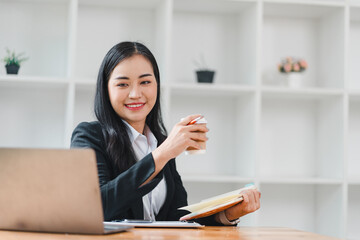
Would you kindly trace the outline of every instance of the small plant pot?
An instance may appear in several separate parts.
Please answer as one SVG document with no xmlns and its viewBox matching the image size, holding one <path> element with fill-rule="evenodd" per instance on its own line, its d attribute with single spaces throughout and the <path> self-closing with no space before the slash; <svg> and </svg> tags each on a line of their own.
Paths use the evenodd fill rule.
<svg viewBox="0 0 360 240">
<path fill-rule="evenodd" d="M 287 83 L 290 88 L 298 88 L 302 87 L 303 78 L 302 73 L 298 72 L 290 72 L 292 73 L 287 73 L 286 77 Z"/>
<path fill-rule="evenodd" d="M 200 83 L 212 83 L 213 81 L 214 76 L 215 72 L 216 71 L 201 70 L 203 71 L 196 71 L 197 77 L 197 81 Z"/>
<path fill-rule="evenodd" d="M 7 74 L 18 74 L 18 73 L 20 66 L 13 64 L 9 64 L 11 65 L 5 65 Z"/>
</svg>

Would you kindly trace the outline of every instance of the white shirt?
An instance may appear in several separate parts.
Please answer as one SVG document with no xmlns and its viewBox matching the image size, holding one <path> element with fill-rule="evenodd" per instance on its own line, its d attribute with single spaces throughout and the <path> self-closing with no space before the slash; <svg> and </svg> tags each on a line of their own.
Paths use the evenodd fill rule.
<svg viewBox="0 0 360 240">
<path fill-rule="evenodd" d="M 146 124 L 144 130 L 144 135 L 138 132 L 129 124 L 125 121 L 123 121 L 129 128 L 128 134 L 135 154 L 138 162 L 140 160 L 148 154 L 155 150 L 157 146 L 157 140 Z M 153 190 L 143 197 L 144 219 L 147 220 L 155 220 L 155 217 L 159 212 L 165 201 L 167 192 L 165 178 L 163 178 L 159 183 Z"/>
</svg>

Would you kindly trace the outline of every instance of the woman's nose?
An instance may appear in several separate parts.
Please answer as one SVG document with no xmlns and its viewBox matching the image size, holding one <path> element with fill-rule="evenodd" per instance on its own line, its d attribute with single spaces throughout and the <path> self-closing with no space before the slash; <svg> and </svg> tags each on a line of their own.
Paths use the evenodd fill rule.
<svg viewBox="0 0 360 240">
<path fill-rule="evenodd" d="M 133 86 L 130 91 L 129 96 L 131 98 L 140 98 L 142 93 L 141 94 L 141 90 L 139 86 Z"/>
</svg>

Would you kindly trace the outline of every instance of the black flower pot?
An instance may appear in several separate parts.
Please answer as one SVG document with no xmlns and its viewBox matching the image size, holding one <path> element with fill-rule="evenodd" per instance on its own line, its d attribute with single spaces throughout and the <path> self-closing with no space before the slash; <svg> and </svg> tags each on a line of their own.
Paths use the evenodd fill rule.
<svg viewBox="0 0 360 240">
<path fill-rule="evenodd" d="M 7 73 L 8 74 L 18 74 L 19 69 L 20 67 L 19 65 L 11 64 L 9 65 L 5 65 Z"/>
<path fill-rule="evenodd" d="M 197 81 L 200 83 L 212 83 L 213 81 L 214 76 L 215 72 L 216 71 L 202 70 L 200 71 L 196 71 L 197 77 Z"/>
</svg>

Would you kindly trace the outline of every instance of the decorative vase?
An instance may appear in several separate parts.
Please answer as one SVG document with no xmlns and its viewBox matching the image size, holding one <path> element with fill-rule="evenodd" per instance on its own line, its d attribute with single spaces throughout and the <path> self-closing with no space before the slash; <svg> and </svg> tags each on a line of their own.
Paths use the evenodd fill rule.
<svg viewBox="0 0 360 240">
<path fill-rule="evenodd" d="M 11 64 L 9 65 L 5 65 L 7 74 L 18 74 L 18 73 L 20 66 L 15 64 Z"/>
<path fill-rule="evenodd" d="M 289 87 L 294 88 L 298 88 L 302 86 L 303 79 L 302 77 L 302 73 L 300 72 L 289 72 L 291 73 L 286 73 L 286 80 Z"/>
<path fill-rule="evenodd" d="M 206 70 L 202 70 L 200 71 L 196 71 L 197 77 L 197 81 L 200 83 L 212 83 L 213 81 L 214 76 L 215 72 L 213 71 Z"/>
</svg>

